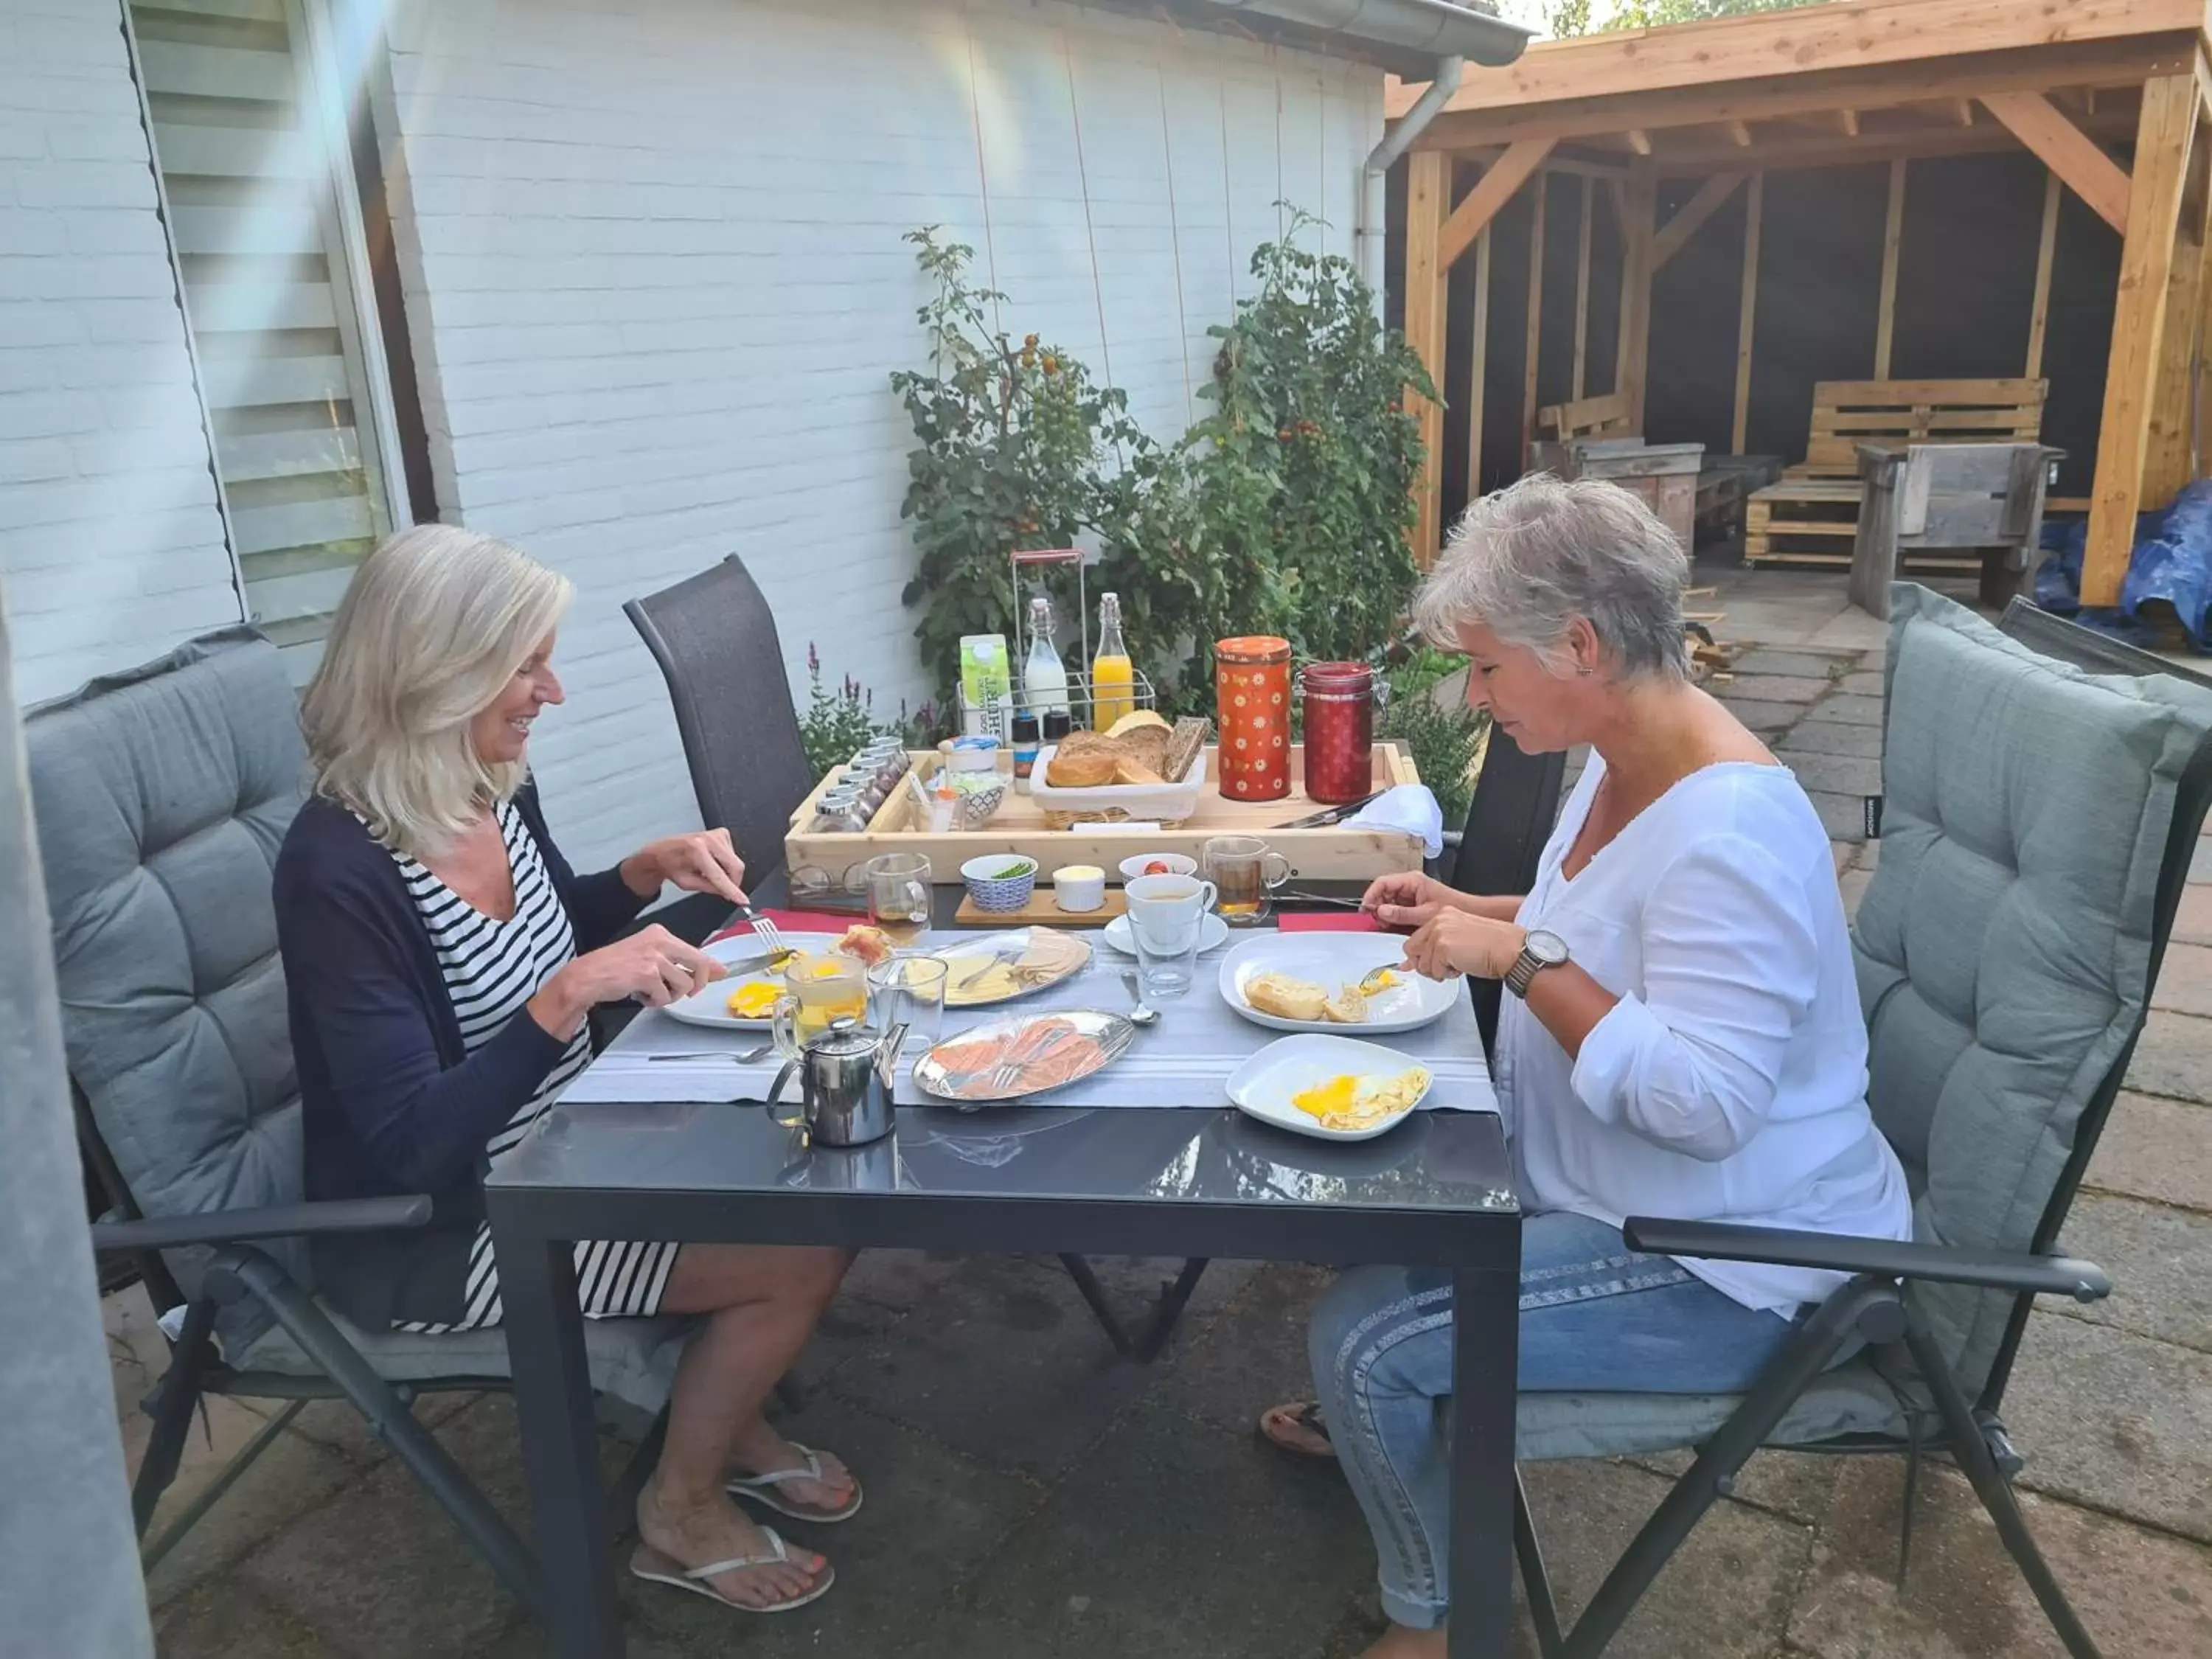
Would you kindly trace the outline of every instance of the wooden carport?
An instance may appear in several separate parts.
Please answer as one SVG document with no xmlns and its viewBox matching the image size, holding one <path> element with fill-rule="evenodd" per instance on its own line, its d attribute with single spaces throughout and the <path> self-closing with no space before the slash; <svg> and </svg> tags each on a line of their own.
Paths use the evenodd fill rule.
<svg viewBox="0 0 2212 1659">
<path fill-rule="evenodd" d="M 1581 174 L 1583 207 L 1576 298 L 1573 396 L 1618 395 L 1627 430 L 1642 431 L 1651 334 L 1653 277 L 1739 190 L 1745 192 L 1742 313 L 1737 349 L 1735 448 L 1742 449 L 1766 173 L 1868 161 L 1889 163 L 1889 210 L 1870 378 L 1887 380 L 1903 198 L 1912 160 L 2026 148 L 2049 170 L 2034 306 L 2018 361 L 2027 380 L 2041 374 L 2059 193 L 2072 191 L 2123 240 L 2099 431 L 2082 597 L 2093 605 L 2116 601 L 2140 510 L 2161 506 L 2203 470 L 2212 429 L 2207 329 L 2208 171 L 2211 167 L 2212 72 L 2207 66 L 2208 0 L 1837 0 L 1808 9 L 1536 45 L 1510 67 L 1473 70 L 1407 156 L 1403 226 L 1404 331 L 1446 398 L 1481 398 L 1491 280 L 1488 228 L 1532 179 Z M 1441 535 L 1443 409 L 1419 400 L 1431 456 L 1420 485 L 1417 553 L 1432 560 Z M 1453 266 L 1473 258 L 1474 364 L 1444 362 Z M 1618 294 L 1591 292 L 1589 201 L 1609 204 L 1620 245 Z M 1611 363 L 1585 362 L 1592 310 L 1613 307 Z M 1531 349 L 1523 431 L 1534 421 L 1536 351 Z M 1412 106 L 1418 88 L 1393 86 L 1392 114 Z M 1541 298 L 1532 263 L 1529 340 Z M 1661 222 L 1662 193 L 1681 201 Z"/>
</svg>

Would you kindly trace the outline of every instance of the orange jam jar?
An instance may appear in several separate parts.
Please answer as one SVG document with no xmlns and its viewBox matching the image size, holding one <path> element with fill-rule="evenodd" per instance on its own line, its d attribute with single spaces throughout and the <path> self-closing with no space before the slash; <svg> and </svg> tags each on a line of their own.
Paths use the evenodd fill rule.
<svg viewBox="0 0 2212 1659">
<path fill-rule="evenodd" d="M 1284 799 L 1291 791 L 1291 647 L 1287 640 L 1274 636 L 1248 636 L 1221 640 L 1216 645 L 1219 788 L 1224 799 L 1261 802 Z"/>
</svg>

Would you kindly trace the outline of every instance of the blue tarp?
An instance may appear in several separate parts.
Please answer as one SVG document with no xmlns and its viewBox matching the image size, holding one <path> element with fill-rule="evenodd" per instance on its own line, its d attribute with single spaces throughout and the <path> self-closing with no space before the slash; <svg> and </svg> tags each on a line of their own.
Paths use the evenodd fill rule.
<svg viewBox="0 0 2212 1659">
<path fill-rule="evenodd" d="M 2168 611 L 2178 620 L 2192 651 L 2205 655 L 2208 634 L 2212 632 L 2212 480 L 2201 480 L 2186 487 L 2167 509 L 2138 516 L 2135 546 L 2117 609 L 2084 609 L 2079 598 L 2087 522 L 2046 526 L 2042 540 L 2047 556 L 2036 575 L 2034 599 L 2039 607 L 2135 644 L 2155 649 L 2165 639 L 2154 620 Z"/>
</svg>

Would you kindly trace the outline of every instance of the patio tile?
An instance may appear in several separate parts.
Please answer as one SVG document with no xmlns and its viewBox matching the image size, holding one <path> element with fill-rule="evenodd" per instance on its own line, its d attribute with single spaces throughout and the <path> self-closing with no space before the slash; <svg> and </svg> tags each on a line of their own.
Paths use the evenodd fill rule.
<svg viewBox="0 0 2212 1659">
<path fill-rule="evenodd" d="M 2154 1009 L 2149 1014 L 2131 1063 L 2127 1082 L 2140 1091 L 2203 1103 L 2212 1103 L 2212 1021 L 2187 1014 Z"/>
<path fill-rule="evenodd" d="M 1736 696 L 1725 686 L 1717 694 L 1731 714 L 1746 727 L 1756 734 L 1767 735 L 1781 732 L 1796 721 L 1805 712 L 1804 704 L 1758 700 L 1747 696 Z"/>
<path fill-rule="evenodd" d="M 2200 834 L 2192 857 L 2187 879 L 2191 883 L 2199 884 L 2212 883 L 2212 835 Z"/>
<path fill-rule="evenodd" d="M 1807 1524 L 1817 1524 L 1827 1510 L 1843 1459 L 1831 1455 L 1771 1449 L 1756 1452 L 1737 1475 L 1733 1500 L 1776 1512 Z M 1684 1449 L 1626 1460 L 1638 1466 L 1664 1475 L 1670 1482 L 1689 1469 L 1694 1454 Z"/>
<path fill-rule="evenodd" d="M 1778 1650 L 1791 1599 L 1811 1559 L 1811 1529 L 1745 1504 L 1723 1502 L 1707 1513 L 1606 1650 L 1608 1659 L 1767 1659 Z M 1626 1462 L 1578 1462 L 1532 1465 L 1523 1470 L 1534 1518 L 1564 1621 L 1577 1614 L 1663 1497 L 1670 1481 Z M 1534 1653 L 1525 1629 L 1515 1651 Z"/>
<path fill-rule="evenodd" d="M 2125 1091 L 2119 1096 L 2088 1169 L 2086 1182 L 2099 1188 L 2212 1212 L 2212 1108 Z"/>
<path fill-rule="evenodd" d="M 837 1583 L 823 1600 L 794 1613 L 768 1619 L 748 1619 L 701 1598 L 632 1579 L 626 1571 L 633 1540 L 620 1542 L 615 1556 L 634 1655 L 704 1656 L 877 1655 L 914 1653 L 924 1635 L 969 1636 L 972 1616 L 955 1602 L 959 1586 L 972 1580 L 1045 1499 L 1044 1490 L 1031 1481 L 977 1464 L 923 1435 L 838 1401 L 823 1397 L 782 1425 L 805 1443 L 832 1449 L 858 1471 L 868 1492 L 865 1506 L 848 1523 L 812 1527 L 752 1510 L 797 1545 L 828 1554 L 837 1567 Z"/>
<path fill-rule="evenodd" d="M 1853 725 L 1881 728 L 1884 716 L 1884 702 L 1881 697 L 1839 694 L 1827 697 L 1815 707 L 1814 714 L 1818 718 Z"/>
<path fill-rule="evenodd" d="M 1807 790 L 1861 797 L 1881 793 L 1881 769 L 1879 758 L 1810 753 L 1780 756 Z"/>
<path fill-rule="evenodd" d="M 360 1476 L 356 1467 L 333 1453 L 289 1434 L 281 1436 L 154 1570 L 147 1583 L 150 1605 L 158 1607 L 238 1562 L 272 1537 L 328 1502 Z M 157 1511 L 148 1537 L 158 1536 L 176 1517 L 187 1498 L 174 1486 Z"/>
<path fill-rule="evenodd" d="M 1813 632 L 1808 641 L 1814 646 L 1865 648 L 1887 643 L 1889 624 L 1854 608 L 1845 607 Z"/>
<path fill-rule="evenodd" d="M 1882 666 L 1854 669 L 1842 677 L 1838 689 L 1846 694 L 1880 697 L 1885 696 L 1887 686 L 1887 675 Z"/>
<path fill-rule="evenodd" d="M 1810 788 L 1807 793 L 1820 817 L 1824 828 L 1832 841 L 1855 842 L 1866 839 L 1865 799 L 1861 793 L 1842 794 Z"/>
<path fill-rule="evenodd" d="M 2152 1006 L 2200 1016 L 2212 1016 L 2212 947 L 2169 941 L 2151 997 Z"/>
<path fill-rule="evenodd" d="M 370 1432 L 366 1419 L 346 1401 L 310 1401 L 289 1426 L 291 1431 L 339 1454 L 363 1468 L 380 1462 L 390 1455 L 388 1446 Z M 417 1420 L 434 1429 L 483 1396 L 471 1393 L 455 1393 L 419 1397 L 412 1408 Z"/>
<path fill-rule="evenodd" d="M 862 1251 L 848 1273 L 840 1291 L 840 1299 L 856 1297 L 886 1310 L 902 1313 L 912 1311 L 955 1276 L 968 1258 L 958 1255 L 895 1249 Z"/>
<path fill-rule="evenodd" d="M 2212 1358 L 2193 1351 L 2075 1318 L 2037 1316 L 2030 1319 L 2002 1414 L 2027 1460 L 2022 1486 L 2212 1544 Z"/>
<path fill-rule="evenodd" d="M 221 1579 L 192 1591 L 167 1610 L 156 1626 L 156 1650 L 163 1659 L 344 1659 L 343 1650 L 329 1645 L 311 1629 L 264 1601 L 234 1577 Z"/>
<path fill-rule="evenodd" d="M 1822 717 L 1823 705 L 1818 705 L 1814 714 L 1793 726 L 1781 739 L 1778 749 L 1783 757 L 1801 753 L 1879 758 L 1882 753 L 1883 734 L 1880 727 L 1850 724 Z"/>
<path fill-rule="evenodd" d="M 1897 1459 L 1850 1459 L 1832 1514 L 1814 1549 L 1814 1567 L 1790 1622 L 1791 1645 L 1823 1659 L 2063 1659 L 2064 1650 L 1963 1477 L 1942 1465 L 1923 1469 L 1908 1587 L 1901 1597 L 1894 1587 L 1903 1467 Z M 2083 1623 L 2110 1659 L 2170 1659 L 2212 1650 L 2212 1551 L 2030 1493 L 2021 1498 L 2030 1529 Z"/>
<path fill-rule="evenodd" d="M 1306 1354 L 1307 1319 L 1313 1304 L 1334 1275 L 1329 1267 L 1273 1263 L 1261 1269 L 1199 1340 L 1190 1344 L 1154 1398 L 1154 1403 L 1186 1412 L 1228 1433 L 1253 1437 L 1260 1413 L 1273 1403 L 1312 1396 L 1313 1386 Z"/>
<path fill-rule="evenodd" d="M 1065 1273 L 1014 1258 L 971 1259 L 912 1316 L 859 1339 L 849 1358 L 830 1374 L 829 1387 L 838 1395 L 892 1419 L 935 1436 L 953 1448 L 993 1465 L 1049 1479 L 1068 1467 L 1098 1437 L 1112 1417 L 1158 1382 L 1160 1371 L 1119 1360 Z"/>
<path fill-rule="evenodd" d="M 2172 938 L 2176 941 L 2203 945 L 2212 945 L 2212 887 L 2201 884 L 2191 884 L 2185 886 L 2178 907 Z"/>
<path fill-rule="evenodd" d="M 1761 646 L 1746 653 L 1735 665 L 1740 675 L 1774 675 L 1806 676 L 1819 683 L 1824 690 L 1838 670 L 1845 669 L 1856 664 L 1856 653 L 1812 652 L 1796 649 L 1774 648 Z"/>
<path fill-rule="evenodd" d="M 2212 1217 L 2132 1199 L 2088 1194 L 2075 1202 L 2063 1231 L 2066 1249 L 2094 1261 L 2111 1275 L 2114 1288 L 2110 1297 L 2091 1304 L 2069 1304 L 2055 1312 L 2212 1353 L 2212 1281 L 2203 1267 L 2212 1257 Z M 2212 1135 L 2212 1113 L 2206 1113 L 2206 1132 Z"/>
<path fill-rule="evenodd" d="M 476 1659 L 525 1615 L 453 1523 L 403 1466 L 392 1461 L 337 1500 L 294 1524 L 246 1562 L 240 1572 L 254 1589 L 300 1620 L 362 1655 L 405 1654 L 411 1659 Z M 491 1502 L 526 1537 L 526 1508 L 518 1435 L 511 1396 L 485 1395 L 438 1430 L 438 1438 Z M 608 1441 L 607 1464 L 618 1468 L 623 1449 Z"/>
<path fill-rule="evenodd" d="M 1090 1257 L 1091 1266 L 1109 1303 L 1132 1338 L 1138 1336 L 1146 1328 L 1165 1288 L 1174 1281 L 1184 1266 L 1183 1257 Z M 1156 1364 L 1165 1367 L 1227 1307 L 1266 1264 L 1254 1261 L 1221 1260 L 1210 1261 L 1193 1293 L 1165 1352 Z M 1066 1283 L 1065 1273 L 1056 1258 L 1030 1258 L 1040 1272 Z M 1108 1341 L 1102 1330 L 1097 1334 L 1101 1344 Z"/>
<path fill-rule="evenodd" d="M 1807 705 L 1830 692 L 1833 683 L 1824 672 L 1808 674 L 1753 672 L 1748 668 L 1749 658 L 1735 665 L 1731 694 L 1755 701 Z"/>
<path fill-rule="evenodd" d="M 980 1577 L 963 1601 L 980 1619 L 1016 1627 L 1035 1638 L 1037 1651 L 1109 1657 L 1143 1653 L 1149 1659 L 1270 1659 L 1317 1652 L 1375 1571 L 1373 1552 L 1357 1507 L 1334 1468 L 1296 1464 L 1245 1437 L 1222 1433 L 1180 1413 L 1146 1406 L 1133 1413 L 1087 1456 Z"/>
</svg>

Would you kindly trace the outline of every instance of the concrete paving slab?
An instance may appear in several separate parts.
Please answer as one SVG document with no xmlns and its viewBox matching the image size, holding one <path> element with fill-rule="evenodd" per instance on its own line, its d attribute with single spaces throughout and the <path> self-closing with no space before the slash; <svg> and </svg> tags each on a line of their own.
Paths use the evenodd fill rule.
<svg viewBox="0 0 2212 1659">
<path fill-rule="evenodd" d="M 1833 682 L 1825 675 L 1796 675 L 1775 672 L 1749 672 L 1739 665 L 1735 673 L 1731 691 L 1750 700 L 1774 702 L 1809 704 L 1833 690 Z"/>
<path fill-rule="evenodd" d="M 2197 884 L 2185 885 L 2178 907 L 2172 937 L 2174 941 L 2201 945 L 2212 945 L 2212 886 Z"/>
<path fill-rule="evenodd" d="M 2212 1278 L 2203 1268 L 2212 1259 L 2212 1216 L 2133 1199 L 2086 1193 L 2076 1199 L 2063 1235 L 2067 1249 L 2094 1261 L 2112 1277 L 2113 1292 L 2101 1302 L 2053 1308 L 2054 1314 L 2107 1325 L 2212 1354 Z"/>
<path fill-rule="evenodd" d="M 2021 1482 L 2029 1488 L 2212 1544 L 2212 1358 L 2191 1350 L 2074 1318 L 2036 1316 L 2029 1322 L 2002 1413 L 2028 1462 Z"/>
<path fill-rule="evenodd" d="M 1779 1450 L 1762 1450 L 1755 1453 L 1737 1476 L 1733 1500 L 1770 1510 L 1808 1525 L 1817 1524 L 1827 1511 L 1841 1466 L 1848 1460 L 1829 1455 Z M 1626 1460 L 1674 1480 L 1690 1468 L 1694 1455 L 1685 1450 Z"/>
<path fill-rule="evenodd" d="M 1804 789 L 1861 798 L 1882 793 L 1881 769 L 1879 758 L 1792 751 L 1778 756 L 1796 775 Z"/>
<path fill-rule="evenodd" d="M 1880 667 L 1856 669 L 1844 675 L 1837 689 L 1846 694 L 1881 697 L 1886 694 L 1886 672 Z"/>
<path fill-rule="evenodd" d="M 1283 1401 L 1312 1397 L 1313 1387 L 1305 1347 L 1307 1322 L 1312 1305 L 1334 1276 L 1330 1268 L 1291 1264 L 1272 1264 L 1261 1268 L 1186 1352 L 1152 1401 L 1163 1407 L 1184 1411 L 1231 1435 L 1251 1435 L 1261 1411 Z"/>
<path fill-rule="evenodd" d="M 1837 694 L 1826 697 L 1814 707 L 1813 717 L 1846 724 L 1880 728 L 1884 718 L 1884 702 L 1879 697 Z"/>
<path fill-rule="evenodd" d="M 2087 1172 L 2086 1182 L 2094 1188 L 2212 1212 L 2212 1108 L 2124 1091 L 2119 1097 Z"/>
<path fill-rule="evenodd" d="M 1854 651 L 1816 652 L 1759 646 L 1740 657 L 1734 666 L 1740 676 L 1779 675 L 1807 677 L 1827 690 L 1838 673 L 1856 665 L 1858 655 Z"/>
<path fill-rule="evenodd" d="M 1334 1467 L 1300 1465 L 1241 1435 L 1224 1433 L 1182 1413 L 1146 1405 L 1098 1444 L 978 1578 L 965 1603 L 981 1619 L 1015 1626 L 1069 1654 L 1173 1659 L 1270 1659 L 1317 1651 L 1375 1571 L 1372 1548 L 1357 1507 Z"/>
<path fill-rule="evenodd" d="M 1718 698 L 1746 728 L 1760 736 L 1771 736 L 1786 730 L 1805 713 L 1804 704 L 1765 701 L 1731 693 L 1726 687 L 1722 689 Z"/>
<path fill-rule="evenodd" d="M 1883 733 L 1878 726 L 1850 724 L 1822 717 L 1817 704 L 1814 713 L 1796 724 L 1782 737 L 1777 750 L 1782 757 L 1801 753 L 1879 758 L 1883 748 Z"/>
<path fill-rule="evenodd" d="M 1824 829 L 1832 842 L 1855 843 L 1864 840 L 1866 833 L 1865 803 L 1863 794 L 1839 794 L 1820 790 L 1808 789 L 1807 794 L 1819 814 Z"/>
<path fill-rule="evenodd" d="M 1889 624 L 1856 609 L 1846 607 L 1812 632 L 1808 642 L 1817 647 L 1868 648 L 1884 644 L 1887 641 Z"/>
<path fill-rule="evenodd" d="M 240 1575 L 260 1595 L 325 1636 L 362 1655 L 408 1655 L 410 1659 L 472 1659 L 495 1646 L 525 1615 L 448 1517 L 401 1464 L 390 1462 L 330 1504 L 290 1524 L 242 1565 Z M 512 1398 L 487 1395 L 439 1429 L 438 1438 L 512 1526 L 527 1538 L 526 1503 Z M 622 1449 L 609 1442 L 605 1474 L 619 1470 Z"/>
<path fill-rule="evenodd" d="M 2152 1006 L 2203 1017 L 2212 1017 L 2212 947 L 2170 940 L 2151 997 Z"/>
<path fill-rule="evenodd" d="M 2212 1104 L 2212 1020 L 2154 1007 L 2148 1015 L 2130 1068 L 2128 1084 L 2140 1091 Z"/>
<path fill-rule="evenodd" d="M 858 1298 L 895 1313 L 907 1313 L 920 1306 L 957 1274 L 969 1258 L 955 1255 L 914 1250 L 866 1250 L 857 1258 L 841 1287 L 840 1299 Z"/>
<path fill-rule="evenodd" d="M 1092 1257 L 1089 1263 L 1109 1303 L 1133 1340 L 1147 1328 L 1164 1294 L 1185 1267 L 1183 1258 L 1151 1257 Z M 1155 1364 L 1166 1364 L 1222 1311 L 1265 1265 L 1258 1262 L 1221 1260 L 1209 1262 L 1192 1294 L 1166 1351 Z M 1065 1279 L 1065 1271 L 1056 1258 L 1030 1258 L 1035 1267 L 1048 1276 Z M 1102 1345 L 1109 1341 L 1102 1329 L 1097 1333 Z"/>
<path fill-rule="evenodd" d="M 1791 1601 L 1811 1561 L 1812 1529 L 1749 1505 L 1723 1502 L 1708 1512 L 1606 1650 L 1608 1659 L 1768 1659 L 1779 1649 Z M 1578 1613 L 1664 1495 L 1670 1481 L 1626 1462 L 1583 1462 L 1531 1465 L 1523 1471 L 1533 1516 L 1564 1620 Z"/>
<path fill-rule="evenodd" d="M 289 1426 L 291 1431 L 341 1455 L 359 1468 L 370 1468 L 389 1457 L 388 1446 L 370 1432 L 364 1417 L 344 1401 L 319 1401 L 308 1403 Z M 473 1393 L 455 1393 L 419 1397 L 412 1411 L 417 1420 L 434 1429 L 474 1403 L 482 1395 Z"/>
<path fill-rule="evenodd" d="M 828 1385 L 839 1395 L 894 1420 L 933 1434 L 957 1450 L 994 1464 L 1049 1480 L 1079 1459 L 1115 1415 L 1158 1384 L 1162 1372 L 1118 1359 L 1066 1274 L 1012 1258 L 978 1258 L 966 1264 L 917 1313 L 885 1331 L 864 1334 L 849 1359 L 830 1373 Z"/>
<path fill-rule="evenodd" d="M 193 1587 L 221 1573 L 331 1499 L 361 1476 L 356 1466 L 331 1451 L 289 1434 L 281 1436 L 156 1567 L 147 1581 L 150 1605 L 159 1607 Z M 149 1537 L 159 1536 L 179 1514 L 183 1504 L 173 1487 L 156 1513 Z"/>
<path fill-rule="evenodd" d="M 223 1577 L 191 1591 L 167 1610 L 156 1627 L 156 1650 L 162 1659 L 351 1659 L 344 1650 L 329 1644 L 310 1628 L 261 1598 L 234 1577 Z"/>
<path fill-rule="evenodd" d="M 1791 1647 L 1822 1659 L 1971 1659 L 1995 1654 L 2011 1659 L 2063 1659 L 2064 1650 L 1963 1477 L 1940 1465 L 1923 1469 L 1911 1573 L 1902 1596 L 1894 1584 L 1903 1471 L 1899 1459 L 1850 1459 L 1814 1551 L 1814 1568 L 1789 1624 Z M 2024 1493 L 2021 1502 L 2031 1531 L 2079 1616 L 2109 1659 L 2212 1652 L 2212 1552 L 2087 1511 Z"/>
<path fill-rule="evenodd" d="M 2194 850 L 2187 879 L 2192 884 L 2212 883 L 2212 836 L 2200 835 Z"/>
</svg>

